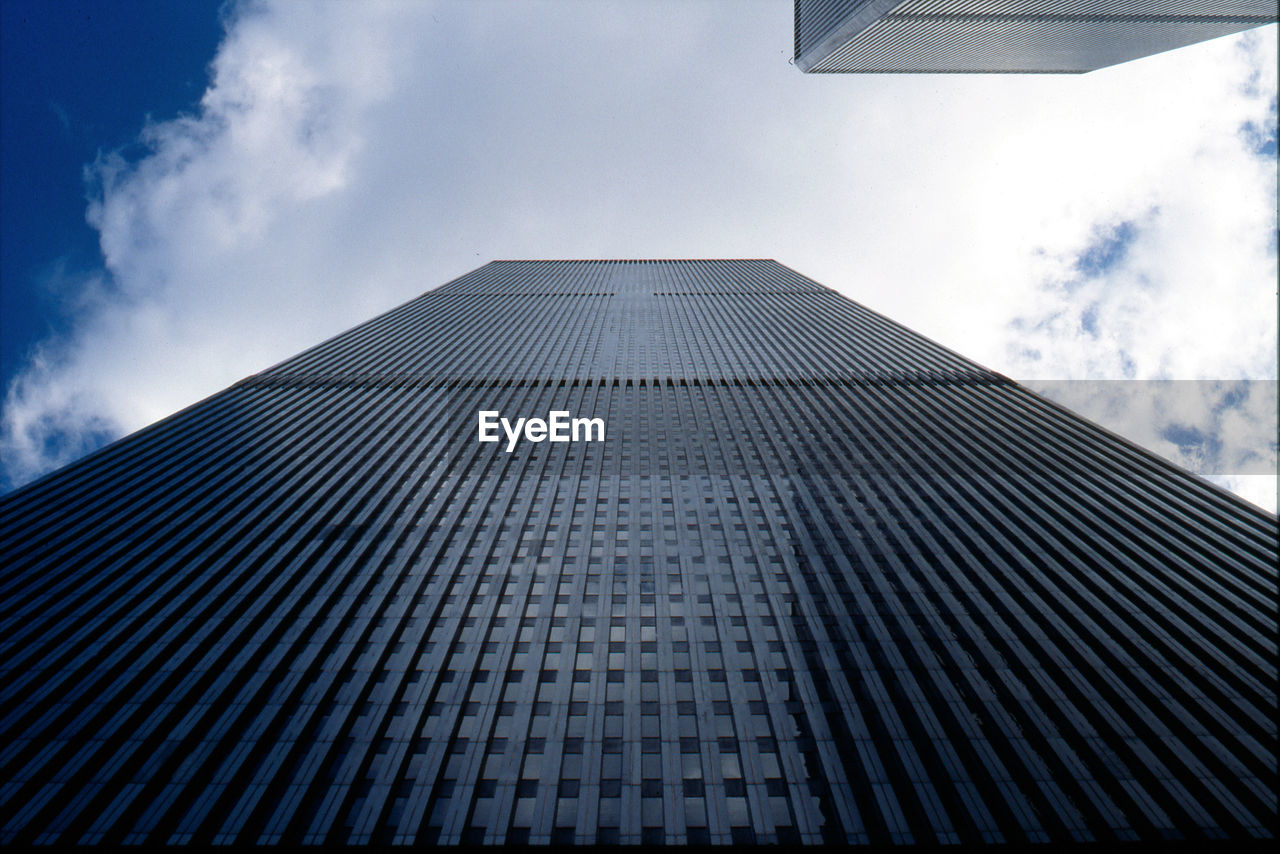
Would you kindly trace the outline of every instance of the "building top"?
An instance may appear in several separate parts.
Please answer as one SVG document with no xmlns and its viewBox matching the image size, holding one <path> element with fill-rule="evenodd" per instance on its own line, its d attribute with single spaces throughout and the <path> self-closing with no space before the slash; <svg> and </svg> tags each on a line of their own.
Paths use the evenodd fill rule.
<svg viewBox="0 0 1280 854">
<path fill-rule="evenodd" d="M 416 381 L 484 380 L 488 378 L 646 381 L 739 379 L 949 379 L 957 377 L 991 381 L 995 374 L 772 260 L 702 260 L 494 261 L 259 375 L 251 381 L 330 380 L 350 374 L 355 363 L 366 375 Z M 430 333 L 410 341 L 403 335 L 406 328 L 426 328 Z M 583 327 L 593 330 L 587 342 L 580 338 Z"/>
</svg>

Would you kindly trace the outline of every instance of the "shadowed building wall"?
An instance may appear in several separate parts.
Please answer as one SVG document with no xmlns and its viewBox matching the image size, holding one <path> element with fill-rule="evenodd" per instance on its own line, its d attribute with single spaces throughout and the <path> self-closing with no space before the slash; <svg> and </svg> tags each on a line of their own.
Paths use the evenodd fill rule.
<svg viewBox="0 0 1280 854">
<path fill-rule="evenodd" d="M 0 841 L 75 843 L 387 843 L 986 842 L 1266 838 L 1275 832 L 1276 519 L 772 261 L 749 261 L 504 261 L 491 263 L 1 499 Z M 494 410 L 511 419 L 562 411 L 606 421 L 604 442 L 478 442 L 477 412 Z"/>
</svg>

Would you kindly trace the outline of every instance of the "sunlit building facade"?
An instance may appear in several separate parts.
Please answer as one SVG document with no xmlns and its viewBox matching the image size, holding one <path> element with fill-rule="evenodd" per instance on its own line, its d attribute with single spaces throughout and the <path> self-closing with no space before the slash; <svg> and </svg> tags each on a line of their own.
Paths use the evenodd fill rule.
<svg viewBox="0 0 1280 854">
<path fill-rule="evenodd" d="M 1276 519 L 950 351 L 772 261 L 502 261 L 489 264 L 0 499 L 0 752 L 0 844 L 229 844 L 985 843 L 1268 839 L 1276 829 Z"/>
<path fill-rule="evenodd" d="M 957 0 L 795 0 L 795 64 L 805 72 L 910 73 L 1001 72 L 1036 73 L 1082 73 L 1277 21 L 1276 0 Z"/>
</svg>

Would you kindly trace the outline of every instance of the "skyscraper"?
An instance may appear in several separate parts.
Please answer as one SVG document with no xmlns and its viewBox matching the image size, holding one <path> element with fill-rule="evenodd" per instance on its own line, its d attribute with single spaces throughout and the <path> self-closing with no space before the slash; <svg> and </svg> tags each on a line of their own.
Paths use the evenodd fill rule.
<svg viewBox="0 0 1280 854">
<path fill-rule="evenodd" d="M 795 64 L 805 72 L 985 72 L 1076 73 L 1089 71 L 1277 21 L 1276 0 L 980 0 L 941 2 L 937 0 L 795 0 Z"/>
<path fill-rule="evenodd" d="M 76 843 L 960 842 L 1213 839 L 1260 840 L 1276 832 L 1276 519 L 773 261 L 495 261 L 0 499 L 3 607 L 0 841 Z"/>
</svg>

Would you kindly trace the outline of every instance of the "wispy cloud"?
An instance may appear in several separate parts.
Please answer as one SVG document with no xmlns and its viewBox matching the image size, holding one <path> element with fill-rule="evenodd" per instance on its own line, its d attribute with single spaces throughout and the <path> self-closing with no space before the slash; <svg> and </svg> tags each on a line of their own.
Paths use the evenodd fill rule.
<svg viewBox="0 0 1280 854">
<path fill-rule="evenodd" d="M 101 274 L 83 283 L 72 334 L 48 341 L 6 394 L 2 448 L 10 481 L 21 482 L 112 436 L 135 429 L 403 300 L 496 257 L 773 257 L 1013 377 L 1067 378 L 1273 378 L 1275 355 L 1275 32 L 1273 28 L 1078 77 L 804 77 L 788 64 L 792 23 L 787 2 L 470 4 L 254 4 L 231 19 L 198 114 L 148 126 L 143 156 L 106 155 L 90 168 L 104 260 Z"/>
<path fill-rule="evenodd" d="M 242 375 L 299 347 L 385 302 L 386 293 L 369 298 L 365 276 L 342 277 L 344 268 L 321 218 L 340 208 L 354 178 L 353 165 L 370 130 L 367 110 L 393 95 L 396 65 L 409 53 L 408 37 L 395 35 L 399 16 L 392 8 L 357 22 L 354 9 L 333 5 L 307 10 L 253 6 L 231 23 L 197 114 L 148 125 L 140 138 L 146 154 L 130 161 L 116 151 L 85 167 L 93 199 L 86 214 L 99 234 L 104 264 L 101 273 L 58 288 L 71 294 L 72 333 L 45 342 L 6 393 L 2 436 L 7 476 L 17 484 L 215 391 Z"/>
<path fill-rule="evenodd" d="M 1275 473 L 1275 382 L 1234 384 L 1190 381 L 1276 379 L 1275 283 L 1276 279 L 1275 36 L 1271 29 L 1148 61 L 1153 67 L 1189 56 L 1215 62 L 1227 72 L 1192 83 L 1179 68 L 1188 101 L 1156 105 L 1169 133 L 1167 143 L 1125 154 L 1122 142 L 1115 153 L 1130 169 L 1096 197 L 1099 202 L 1069 240 L 1043 244 L 1035 286 L 1019 294 L 1006 345 L 1006 371 L 1180 465 L 1211 475 L 1213 480 L 1274 511 L 1277 502 Z M 1140 382 L 1099 384 L 1098 379 Z"/>
</svg>

